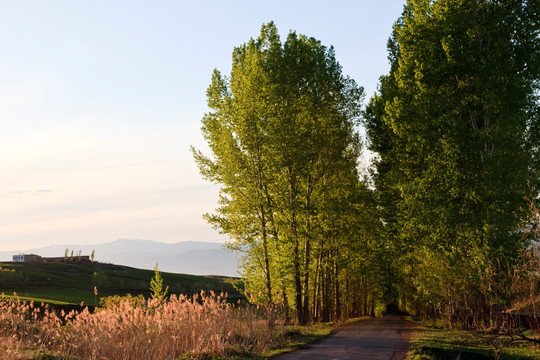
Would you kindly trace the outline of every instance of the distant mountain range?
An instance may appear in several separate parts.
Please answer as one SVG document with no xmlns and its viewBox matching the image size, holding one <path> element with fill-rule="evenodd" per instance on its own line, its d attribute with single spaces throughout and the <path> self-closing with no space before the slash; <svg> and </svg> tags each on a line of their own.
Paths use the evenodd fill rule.
<svg viewBox="0 0 540 360">
<path fill-rule="evenodd" d="M 153 269 L 156 263 L 160 264 L 159 269 L 165 272 L 182 273 L 198 275 L 214 275 L 239 276 L 237 272 L 237 261 L 234 254 L 223 249 L 223 244 L 219 243 L 186 241 L 174 243 L 164 243 L 146 240 L 126 239 L 120 239 L 112 242 L 89 245 L 52 245 L 40 248 L 12 251 L 6 251 L 0 252 L 0 261 L 12 261 L 12 255 L 33 253 L 45 257 L 64 257 L 65 249 L 69 249 L 69 256 L 73 249 L 75 256 L 80 251 L 85 255 L 89 255 L 95 249 L 95 260 L 100 262 L 117 264 L 145 269 Z"/>
</svg>

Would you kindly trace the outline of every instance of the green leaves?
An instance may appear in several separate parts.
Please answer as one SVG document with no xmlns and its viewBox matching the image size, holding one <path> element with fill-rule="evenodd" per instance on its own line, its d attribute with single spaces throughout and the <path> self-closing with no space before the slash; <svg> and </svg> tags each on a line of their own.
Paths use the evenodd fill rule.
<svg viewBox="0 0 540 360">
<path fill-rule="evenodd" d="M 247 289 L 256 293 L 267 294 L 265 302 L 281 301 L 281 296 L 294 298 L 298 323 L 309 320 L 310 286 L 318 286 L 319 274 L 313 260 L 323 254 L 335 256 L 323 251 L 327 236 L 338 242 L 355 236 L 329 224 L 342 216 L 354 224 L 354 203 L 342 202 L 360 186 L 356 167 L 360 149 L 360 140 L 355 128 L 358 122 L 363 91 L 353 80 L 342 75 L 340 64 L 336 61 L 333 48 L 326 48 L 318 40 L 291 32 L 282 44 L 274 23 L 262 25 L 260 36 L 234 49 L 231 74 L 227 79 L 215 70 L 207 94 L 210 111 L 202 120 L 202 132 L 211 150 L 211 157 L 192 149 L 203 178 L 221 184 L 219 208 L 206 218 L 217 230 L 230 236 L 229 247 L 244 254 L 241 263 Z M 280 295 L 278 299 L 272 290 L 277 288 Z"/>
<path fill-rule="evenodd" d="M 432 268 L 425 258 L 425 253 L 451 270 L 460 261 L 460 268 L 466 268 L 462 279 L 455 278 L 455 292 L 479 286 L 480 277 L 473 274 L 498 256 L 514 256 L 522 245 L 515 231 L 522 215 L 523 197 L 530 189 L 527 183 L 536 184 L 538 179 L 538 153 L 530 142 L 533 128 L 538 126 L 539 118 L 527 109 L 538 108 L 538 69 L 537 65 L 539 36 L 527 37 L 520 25 L 527 18 L 526 31 L 539 34 L 538 1 L 489 1 L 412 0 L 407 3 L 402 17 L 396 24 L 393 37 L 389 42 L 392 65 L 390 75 L 381 78 L 380 92 L 370 103 L 366 112 L 366 123 L 372 149 L 380 154 L 375 177 L 385 226 L 395 242 L 417 255 L 418 269 L 412 272 L 425 283 L 417 290 L 430 294 L 430 306 L 435 306 L 435 293 L 441 299 L 448 299 L 448 275 L 428 276 L 425 272 Z M 533 190 L 537 196 L 538 187 L 534 184 Z"/>
<path fill-rule="evenodd" d="M 168 285 L 164 290 L 163 285 L 163 279 L 161 275 L 161 273 L 158 269 L 158 265 L 157 262 L 154 269 L 155 273 L 155 274 L 153 278 L 151 279 L 150 284 L 150 289 L 152 293 L 152 298 L 157 299 L 161 301 L 163 301 L 167 295 L 169 287 Z"/>
</svg>

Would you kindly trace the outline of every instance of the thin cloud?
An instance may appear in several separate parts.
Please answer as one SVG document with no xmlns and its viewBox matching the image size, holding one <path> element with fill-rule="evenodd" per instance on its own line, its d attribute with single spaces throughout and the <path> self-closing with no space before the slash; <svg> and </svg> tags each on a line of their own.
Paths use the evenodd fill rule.
<svg viewBox="0 0 540 360">
<path fill-rule="evenodd" d="M 37 190 L 21 190 L 9 191 L 8 194 L 13 195 L 27 195 L 38 196 L 43 195 L 49 193 L 56 192 L 59 190 L 51 189 L 41 189 Z"/>
</svg>

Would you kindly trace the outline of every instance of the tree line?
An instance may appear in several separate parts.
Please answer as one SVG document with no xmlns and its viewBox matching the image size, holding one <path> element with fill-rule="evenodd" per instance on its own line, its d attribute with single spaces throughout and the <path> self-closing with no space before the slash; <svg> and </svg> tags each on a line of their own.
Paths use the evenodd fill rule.
<svg viewBox="0 0 540 360">
<path fill-rule="evenodd" d="M 537 199 L 539 186 L 540 109 L 538 105 L 540 29 L 538 1 L 457 0 L 447 1 L 409 0 L 388 41 L 390 73 L 381 77 L 378 91 L 363 109 L 364 89 L 344 74 L 332 47 L 326 47 L 317 40 L 291 31 L 282 43 L 274 22 L 263 25 L 259 36 L 234 49 L 231 74 L 226 76 L 215 70 L 207 94 L 209 112 L 202 118 L 202 132 L 212 154 L 192 149 L 202 177 L 221 186 L 217 211 L 204 216 L 216 229 L 230 237 L 227 247 L 241 254 L 240 271 L 253 300 L 272 308 L 279 306 L 299 324 L 372 314 L 387 309 L 400 309 L 428 316 L 448 316 L 449 321 L 471 321 L 490 313 L 496 281 L 489 277 L 497 265 L 501 274 L 512 266 L 531 243 L 519 226 L 526 218 L 524 197 Z M 369 174 L 359 174 L 358 162 L 363 150 L 358 130 L 362 124 L 366 128 L 368 149 L 377 154 Z"/>
</svg>

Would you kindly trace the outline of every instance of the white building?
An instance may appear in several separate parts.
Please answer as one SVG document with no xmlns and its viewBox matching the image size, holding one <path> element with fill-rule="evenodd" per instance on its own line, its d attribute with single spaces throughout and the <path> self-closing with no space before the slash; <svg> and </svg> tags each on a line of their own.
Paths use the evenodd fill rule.
<svg viewBox="0 0 540 360">
<path fill-rule="evenodd" d="M 24 262 L 24 255 L 18 254 L 20 255 L 13 255 L 13 262 Z"/>
<path fill-rule="evenodd" d="M 21 254 L 17 255 L 13 255 L 13 262 L 24 262 L 41 261 L 41 257 L 39 255 L 31 254 Z"/>
</svg>

